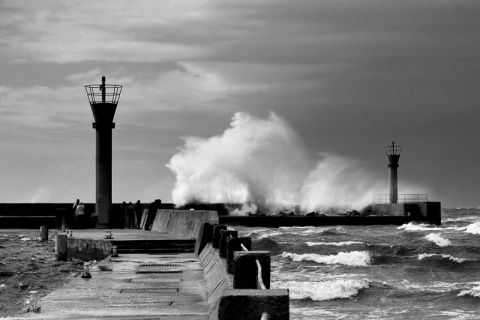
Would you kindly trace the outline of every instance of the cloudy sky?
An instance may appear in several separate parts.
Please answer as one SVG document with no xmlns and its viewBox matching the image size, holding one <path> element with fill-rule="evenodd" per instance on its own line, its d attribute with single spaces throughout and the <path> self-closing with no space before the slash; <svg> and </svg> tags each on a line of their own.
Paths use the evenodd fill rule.
<svg viewBox="0 0 480 320">
<path fill-rule="evenodd" d="M 399 193 L 428 193 L 430 200 L 441 201 L 444 207 L 480 206 L 480 148 L 478 141 L 480 110 L 480 1 L 411 0 L 225 1 L 0 1 L 0 202 L 72 202 L 77 198 L 89 202 L 95 202 L 95 132 L 92 128 L 93 119 L 83 85 L 98 83 L 104 74 L 108 82 L 124 86 L 115 118 L 116 128 L 113 132 L 113 202 L 158 199 L 170 202 L 180 172 L 166 166 L 188 148 L 188 141 L 201 141 L 221 137 L 241 119 L 252 121 L 277 121 L 288 128 L 305 154 L 313 163 L 332 156 L 348 159 L 364 171 L 366 179 L 387 188 L 388 175 L 383 147 L 393 140 L 403 146 L 399 171 Z M 350 184 L 363 175 L 354 174 L 343 183 Z M 188 161 L 201 163 L 190 153 Z"/>
</svg>

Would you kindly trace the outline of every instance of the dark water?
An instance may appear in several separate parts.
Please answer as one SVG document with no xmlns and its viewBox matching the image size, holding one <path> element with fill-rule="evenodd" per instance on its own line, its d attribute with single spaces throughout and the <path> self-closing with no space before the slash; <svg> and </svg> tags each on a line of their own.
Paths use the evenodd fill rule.
<svg viewBox="0 0 480 320">
<path fill-rule="evenodd" d="M 270 250 L 272 255 L 272 288 L 290 288 L 290 319 L 480 319 L 480 209 L 448 209 L 442 211 L 442 227 L 420 224 L 411 224 L 400 226 L 360 226 L 267 228 L 237 228 L 242 236 L 252 236 L 254 250 Z"/>
</svg>

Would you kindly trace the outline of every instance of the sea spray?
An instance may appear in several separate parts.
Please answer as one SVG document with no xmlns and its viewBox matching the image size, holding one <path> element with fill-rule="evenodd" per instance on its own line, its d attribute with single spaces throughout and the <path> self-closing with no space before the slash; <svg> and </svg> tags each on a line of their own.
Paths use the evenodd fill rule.
<svg viewBox="0 0 480 320">
<path fill-rule="evenodd" d="M 340 252 L 336 255 L 330 255 L 308 254 L 300 254 L 285 252 L 282 253 L 282 257 L 286 258 L 290 258 L 295 261 L 311 261 L 323 264 L 338 264 L 354 266 L 366 266 L 371 265 L 372 259 L 368 251 L 353 251 L 351 252 Z"/>
<path fill-rule="evenodd" d="M 179 205 L 191 202 L 255 203 L 260 212 L 275 212 L 280 204 L 300 204 L 305 211 L 346 203 L 358 208 L 362 207 L 371 201 L 376 180 L 357 163 L 350 159 L 325 154 L 319 155 L 315 158 L 311 157 L 304 147 L 302 141 L 288 123 L 272 112 L 267 119 L 259 119 L 240 112 L 234 115 L 230 126 L 223 134 L 208 138 L 186 137 L 184 146 L 171 159 L 167 167 L 171 169 L 176 176 L 175 188 L 172 193 L 174 202 Z"/>
<path fill-rule="evenodd" d="M 317 301 L 329 300 L 347 298 L 351 298 L 355 296 L 363 289 L 368 288 L 369 284 L 369 281 L 365 279 L 339 279 L 337 280 L 332 280 L 315 282 L 309 281 L 278 281 L 272 283 L 272 288 L 279 289 L 288 288 L 290 293 L 290 299 L 295 300 L 311 299 Z"/>
<path fill-rule="evenodd" d="M 240 209 L 237 208 L 229 212 L 229 215 L 234 216 L 246 216 L 250 213 L 254 214 L 256 213 L 258 209 L 256 205 L 253 203 L 244 203 Z"/>
<path fill-rule="evenodd" d="M 435 243 L 437 246 L 444 247 L 451 245 L 451 241 L 447 239 L 443 238 L 438 234 L 434 233 L 431 233 L 424 237 L 428 240 Z"/>
</svg>

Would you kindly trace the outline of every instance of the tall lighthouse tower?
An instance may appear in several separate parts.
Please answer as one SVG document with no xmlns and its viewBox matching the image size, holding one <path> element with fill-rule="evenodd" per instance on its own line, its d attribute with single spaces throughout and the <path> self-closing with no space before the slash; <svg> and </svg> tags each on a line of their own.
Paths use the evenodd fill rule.
<svg viewBox="0 0 480 320">
<path fill-rule="evenodd" d="M 112 129 L 115 128 L 114 117 L 122 89 L 122 85 L 105 85 L 106 79 L 104 75 L 102 78 L 102 84 L 90 85 L 85 86 L 88 98 L 90 103 L 94 118 L 93 128 L 96 130 L 96 212 L 98 216 L 97 228 L 108 228 L 111 222 L 112 194 Z"/>
<path fill-rule="evenodd" d="M 398 203 L 398 188 L 397 183 L 398 185 L 397 174 L 397 169 L 399 166 L 398 164 L 402 147 L 403 146 L 395 146 L 393 141 L 391 146 L 385 146 L 385 150 L 388 163 L 389 173 L 389 197 L 390 203 Z"/>
</svg>

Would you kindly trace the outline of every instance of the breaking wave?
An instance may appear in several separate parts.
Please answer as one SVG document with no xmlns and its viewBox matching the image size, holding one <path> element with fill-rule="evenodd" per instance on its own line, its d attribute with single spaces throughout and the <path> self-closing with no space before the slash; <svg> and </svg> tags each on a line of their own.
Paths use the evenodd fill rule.
<svg viewBox="0 0 480 320">
<path fill-rule="evenodd" d="M 466 233 L 476 234 L 480 234 L 480 222 L 478 221 L 471 224 L 464 228 Z"/>
<path fill-rule="evenodd" d="M 461 297 L 462 296 L 467 296 L 467 295 L 475 297 L 480 297 L 480 286 L 476 286 L 476 287 L 470 289 L 464 290 L 461 291 L 457 296 Z"/>
<path fill-rule="evenodd" d="M 177 176 L 172 196 L 177 206 L 195 202 L 216 203 L 254 203 L 260 212 L 271 213 L 276 212 L 280 204 L 298 204 L 305 210 L 312 211 L 341 204 L 348 204 L 353 207 L 361 208 L 370 203 L 374 194 L 378 193 L 375 189 L 377 185 L 377 177 L 364 169 L 355 160 L 333 155 L 324 154 L 313 157 L 305 148 L 301 139 L 288 123 L 273 113 L 266 119 L 261 119 L 238 112 L 233 117 L 229 128 L 219 135 L 208 138 L 190 137 L 184 138 L 185 144 L 171 159 L 167 167 Z M 235 214 L 245 214 L 239 210 Z"/>
<path fill-rule="evenodd" d="M 308 254 L 298 254 L 286 252 L 282 252 L 282 257 L 291 259 L 295 261 L 310 261 L 322 264 L 337 264 L 355 266 L 366 266 L 371 265 L 372 259 L 368 251 L 353 251 L 351 252 L 340 252 L 336 255 L 330 255 Z"/>
<path fill-rule="evenodd" d="M 434 233 L 431 233 L 424 237 L 428 240 L 435 243 L 437 246 L 444 247 L 451 245 L 451 241 L 447 239 L 443 238 L 438 234 Z"/>
<path fill-rule="evenodd" d="M 457 258 L 450 255 L 444 254 L 419 254 L 418 256 L 418 260 L 422 260 L 427 258 L 436 257 L 440 257 L 444 259 L 447 259 L 454 262 L 461 263 L 462 263 L 469 260 L 467 259 L 461 258 Z"/>
<path fill-rule="evenodd" d="M 290 295 L 290 299 L 297 300 L 312 299 L 310 300 L 320 301 L 338 299 L 352 298 L 357 295 L 361 290 L 369 287 L 369 281 L 365 279 L 356 280 L 354 279 L 341 279 L 339 280 L 315 282 L 307 281 L 281 281 L 272 283 L 272 287 L 280 289 L 289 289 Z"/>
<path fill-rule="evenodd" d="M 419 231 L 434 230 L 435 228 L 434 226 L 426 224 L 418 224 L 410 222 L 408 224 L 404 224 L 398 227 L 397 229 L 403 229 L 406 231 Z"/>
<path fill-rule="evenodd" d="M 363 242 L 353 241 L 346 241 L 344 242 L 307 242 L 305 243 L 309 246 L 312 246 L 327 245 L 336 246 L 346 246 L 358 244 L 363 244 Z"/>
</svg>

